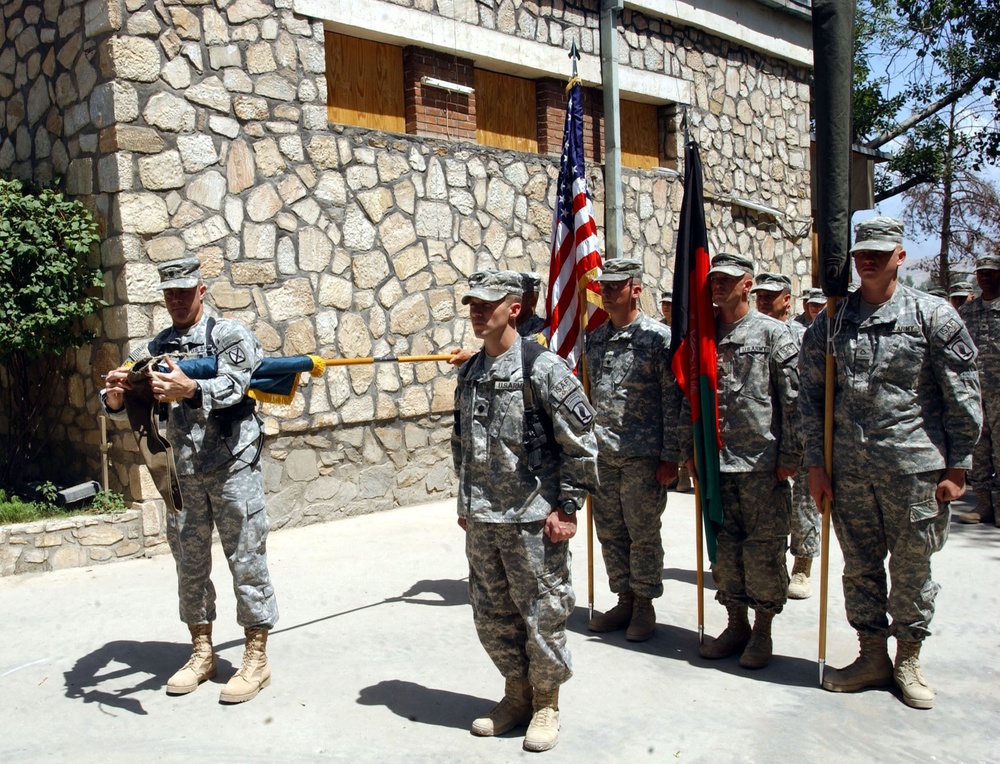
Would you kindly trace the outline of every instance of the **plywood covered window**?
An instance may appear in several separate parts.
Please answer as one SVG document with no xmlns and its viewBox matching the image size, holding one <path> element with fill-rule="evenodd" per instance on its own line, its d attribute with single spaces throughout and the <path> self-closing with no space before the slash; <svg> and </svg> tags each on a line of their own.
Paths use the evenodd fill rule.
<svg viewBox="0 0 1000 764">
<path fill-rule="evenodd" d="M 330 122 L 396 132 L 405 132 L 402 49 L 396 46 L 326 31 L 325 42 L 328 118 Z"/>
<path fill-rule="evenodd" d="M 620 118 L 622 165 L 640 169 L 651 169 L 660 165 L 658 114 L 657 105 L 620 100 Z"/>
<path fill-rule="evenodd" d="M 474 73 L 476 113 L 476 141 L 482 145 L 533 153 L 538 153 L 538 132 L 535 81 L 484 70 L 476 69 Z"/>
</svg>

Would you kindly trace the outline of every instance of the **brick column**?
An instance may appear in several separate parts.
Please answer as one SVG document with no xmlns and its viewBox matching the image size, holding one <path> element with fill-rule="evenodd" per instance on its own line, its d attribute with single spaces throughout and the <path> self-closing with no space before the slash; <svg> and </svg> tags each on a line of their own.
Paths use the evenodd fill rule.
<svg viewBox="0 0 1000 764">
<path fill-rule="evenodd" d="M 537 120 L 538 150 L 541 154 L 561 154 L 566 109 L 565 81 L 554 78 L 543 78 L 536 81 L 536 98 Z"/>
<path fill-rule="evenodd" d="M 469 94 L 457 93 L 422 84 L 421 79 L 426 76 L 469 87 L 474 87 L 474 66 L 471 60 L 415 46 L 408 46 L 403 49 L 403 68 L 406 133 L 422 136 L 435 136 L 455 140 L 476 141 L 475 93 Z"/>
</svg>

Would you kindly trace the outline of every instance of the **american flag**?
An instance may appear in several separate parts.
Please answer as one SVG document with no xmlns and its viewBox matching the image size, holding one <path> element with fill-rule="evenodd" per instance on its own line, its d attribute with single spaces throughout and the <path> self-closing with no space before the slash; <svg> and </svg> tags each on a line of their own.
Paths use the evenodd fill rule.
<svg viewBox="0 0 1000 764">
<path fill-rule="evenodd" d="M 601 272 L 602 263 L 598 248 L 597 228 L 593 213 L 593 207 L 586 183 L 583 144 L 583 119 L 580 84 L 577 79 L 569 88 L 563 147 L 553 222 L 553 233 L 546 305 L 547 319 L 543 331 L 550 349 L 566 359 L 574 369 L 583 352 L 584 322 L 586 331 L 592 331 L 608 317 L 601 306 L 600 296 L 593 281 Z M 585 295 L 586 318 L 581 320 L 581 294 Z"/>
</svg>

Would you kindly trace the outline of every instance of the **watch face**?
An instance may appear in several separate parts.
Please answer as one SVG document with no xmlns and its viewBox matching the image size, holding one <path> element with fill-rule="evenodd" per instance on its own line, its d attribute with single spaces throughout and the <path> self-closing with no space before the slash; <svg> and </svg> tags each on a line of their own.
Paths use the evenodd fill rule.
<svg viewBox="0 0 1000 764">
<path fill-rule="evenodd" d="M 572 501 L 563 502 L 561 507 L 563 512 L 570 515 L 575 514 L 578 509 L 576 502 Z"/>
</svg>

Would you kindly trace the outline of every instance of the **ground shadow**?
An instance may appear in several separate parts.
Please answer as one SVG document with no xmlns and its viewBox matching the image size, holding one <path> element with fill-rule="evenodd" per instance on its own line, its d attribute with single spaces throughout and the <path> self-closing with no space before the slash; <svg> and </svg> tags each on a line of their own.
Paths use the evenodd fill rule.
<svg viewBox="0 0 1000 764">
<path fill-rule="evenodd" d="M 686 662 L 693 666 L 739 676 L 763 682 L 795 687 L 815 687 L 818 680 L 817 662 L 775 653 L 769 666 L 760 670 L 747 670 L 739 665 L 738 656 L 722 660 L 706 660 L 699 655 L 697 632 L 669 624 L 657 623 L 653 638 L 645 642 L 630 642 L 626 640 L 624 630 L 601 634 L 587 631 L 588 611 L 587 607 L 577 607 L 571 615 L 567 626 L 568 630 L 587 638 L 589 642 L 602 644 L 611 649 L 620 649 Z"/>
<path fill-rule="evenodd" d="M 662 580 L 673 580 L 692 585 L 697 585 L 697 571 L 677 568 L 663 568 Z M 705 589 L 715 591 L 714 581 L 710 570 L 705 570 L 703 576 Z"/>
<path fill-rule="evenodd" d="M 67 698 L 81 700 L 85 703 L 98 703 L 103 709 L 114 708 L 138 715 L 146 715 L 139 696 L 144 693 L 162 691 L 169 677 L 190 658 L 191 648 L 187 643 L 149 642 L 118 640 L 109 643 L 79 659 L 69 671 L 64 672 L 65 694 Z M 226 659 L 219 659 L 219 676 L 229 676 L 235 671 Z M 217 651 L 244 644 L 242 639 L 215 646 Z M 121 687 L 123 682 L 132 686 Z"/>
<path fill-rule="evenodd" d="M 467 729 L 473 719 L 483 715 L 491 709 L 495 701 L 445 690 L 433 689 L 408 681 L 398 680 L 386 680 L 360 690 L 357 703 L 369 706 L 384 706 L 397 715 L 416 723 L 461 729 Z"/>
</svg>

